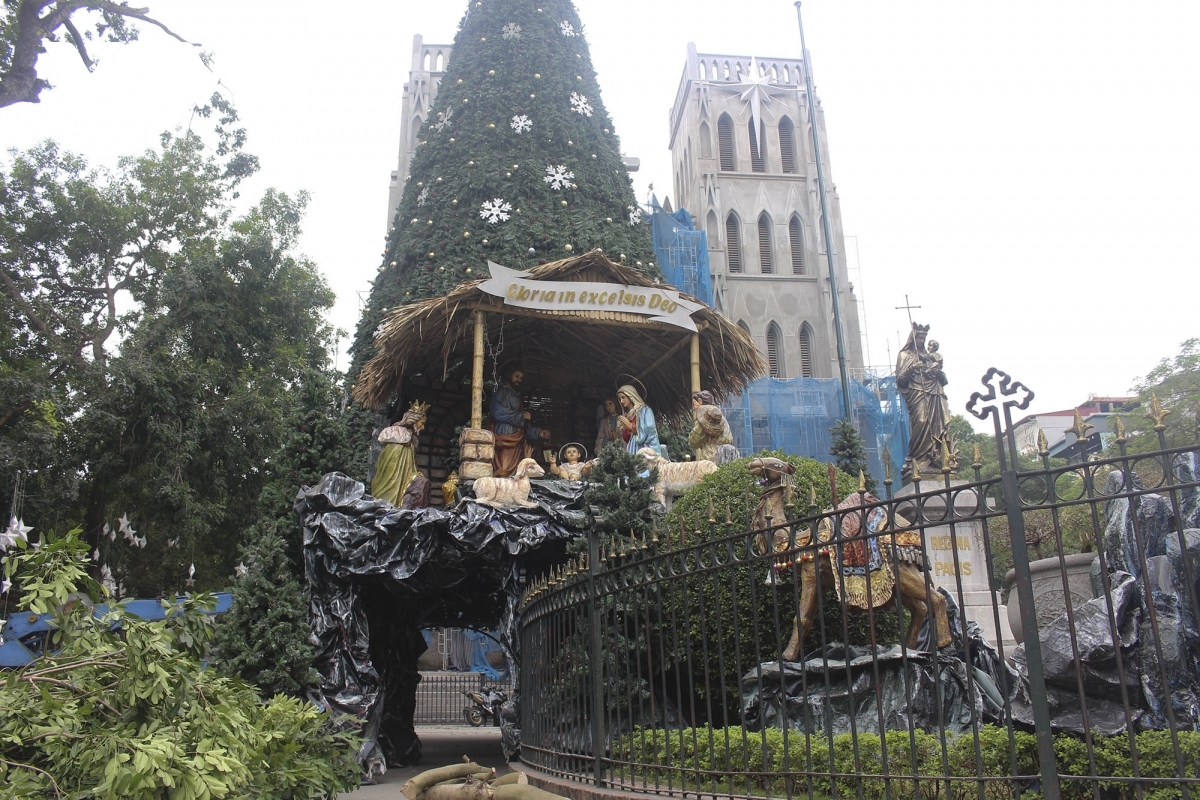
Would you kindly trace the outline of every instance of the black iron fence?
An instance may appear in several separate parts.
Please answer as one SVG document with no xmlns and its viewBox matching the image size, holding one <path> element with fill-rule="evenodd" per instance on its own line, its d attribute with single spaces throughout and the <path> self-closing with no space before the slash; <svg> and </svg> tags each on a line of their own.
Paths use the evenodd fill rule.
<svg viewBox="0 0 1200 800">
<path fill-rule="evenodd" d="M 525 763 L 549 773 L 618 788 L 728 797 L 1121 798 L 1200 798 L 1200 461 L 1195 448 L 1166 448 L 1160 408 L 1150 414 L 1159 449 L 1134 455 L 1119 425 L 1111 458 L 1053 466 L 1043 445 L 1036 468 L 1018 470 L 1010 409 L 1026 407 L 1030 393 L 993 370 L 969 410 L 994 421 L 1001 474 L 984 480 L 978 455 L 953 478 L 953 443 L 946 443 L 942 475 L 921 476 L 895 493 L 889 479 L 878 498 L 860 486 L 831 486 L 833 509 L 814 506 L 815 486 L 793 485 L 782 462 L 762 457 L 749 465 L 763 484 L 755 514 L 737 520 L 719 505 L 647 539 L 592 537 L 588 555 L 561 566 L 529 587 L 521 614 L 521 754 Z M 1006 587 L 997 592 L 994 579 L 1012 564 Z M 1030 560 L 1030 547 L 1050 557 Z"/>
<path fill-rule="evenodd" d="M 489 680 L 481 672 L 421 672 L 421 679 L 416 691 L 415 724 L 467 724 L 463 709 L 472 704 L 463 691 L 478 692 L 487 687 L 494 687 L 511 695 L 512 686 L 510 682 Z"/>
</svg>

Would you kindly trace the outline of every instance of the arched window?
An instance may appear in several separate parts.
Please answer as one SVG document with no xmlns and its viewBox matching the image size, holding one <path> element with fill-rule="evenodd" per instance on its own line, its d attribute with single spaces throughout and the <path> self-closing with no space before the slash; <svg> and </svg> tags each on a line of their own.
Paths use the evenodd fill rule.
<svg viewBox="0 0 1200 800">
<path fill-rule="evenodd" d="M 793 174 L 797 172 L 795 145 L 794 125 L 789 117 L 784 116 L 780 121 L 778 131 L 782 169 L 783 173 Z"/>
<path fill-rule="evenodd" d="M 743 320 L 738 320 L 737 324 L 743 331 L 749 335 L 750 331 L 747 323 Z"/>
<path fill-rule="evenodd" d="M 789 222 L 789 238 L 793 275 L 805 275 L 804 239 L 803 228 L 798 215 L 793 215 Z"/>
<path fill-rule="evenodd" d="M 701 122 L 699 129 L 699 136 L 700 158 L 712 158 L 711 135 L 709 127 L 706 122 Z"/>
<path fill-rule="evenodd" d="M 430 51 L 426 51 L 423 56 L 422 63 L 423 71 L 430 71 L 432 62 L 432 54 Z"/>
<path fill-rule="evenodd" d="M 783 378 L 782 352 L 780 346 L 780 332 L 778 327 L 775 322 L 771 322 L 767 330 L 766 340 L 767 348 L 767 359 L 770 377 L 777 378 Z"/>
<path fill-rule="evenodd" d="M 717 215 L 711 209 L 708 213 L 706 221 L 706 231 L 708 242 L 709 249 L 717 247 L 719 242 L 718 223 Z"/>
<path fill-rule="evenodd" d="M 769 215 L 764 211 L 758 219 L 758 238 L 760 262 L 760 269 L 762 274 L 770 274 L 774 273 L 772 245 L 772 227 Z"/>
<path fill-rule="evenodd" d="M 720 167 L 721 171 L 736 171 L 736 154 L 734 142 L 734 131 L 732 118 L 727 114 L 722 114 L 718 121 L 718 130 Z"/>
<path fill-rule="evenodd" d="M 446 63 L 444 55 L 441 51 L 439 51 L 436 58 L 435 69 L 436 72 L 444 72 Z"/>
<path fill-rule="evenodd" d="M 812 354 L 812 331 L 807 322 L 801 325 L 799 336 L 800 375 L 804 377 L 814 377 L 813 361 Z"/>
<path fill-rule="evenodd" d="M 765 137 L 765 123 L 760 122 L 759 130 L 756 131 L 753 119 L 748 122 L 750 148 L 752 172 L 765 172 L 765 149 L 763 140 Z"/>
<path fill-rule="evenodd" d="M 740 236 L 740 221 L 735 212 L 730 212 L 726 220 L 726 244 L 728 271 L 732 273 L 739 273 L 743 272 Z"/>
</svg>

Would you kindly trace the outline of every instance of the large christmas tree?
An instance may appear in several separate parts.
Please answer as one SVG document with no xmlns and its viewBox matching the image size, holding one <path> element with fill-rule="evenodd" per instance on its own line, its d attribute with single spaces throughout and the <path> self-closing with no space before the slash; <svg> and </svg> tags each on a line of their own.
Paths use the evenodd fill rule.
<svg viewBox="0 0 1200 800">
<path fill-rule="evenodd" d="M 652 272 L 654 257 L 648 227 L 642 224 L 615 130 L 604 107 L 578 14 L 569 0 L 472 0 L 456 37 L 452 57 L 427 120 L 422 127 L 404 193 L 388 237 L 385 255 L 355 340 L 356 366 L 369 357 L 372 337 L 388 308 L 441 294 L 463 281 L 485 276 L 488 259 L 517 270 L 600 247 L 611 258 Z"/>
</svg>

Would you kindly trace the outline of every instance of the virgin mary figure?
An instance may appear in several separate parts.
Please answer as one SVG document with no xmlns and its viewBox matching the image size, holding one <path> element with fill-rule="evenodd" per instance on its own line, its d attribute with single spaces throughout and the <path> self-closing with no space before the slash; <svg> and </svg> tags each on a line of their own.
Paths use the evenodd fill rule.
<svg viewBox="0 0 1200 800">
<path fill-rule="evenodd" d="M 929 327 L 913 323 L 909 338 L 899 353 L 896 368 L 897 386 L 903 396 L 909 417 L 910 437 L 908 456 L 912 463 L 905 468 L 907 480 L 914 466 L 926 474 L 941 470 L 940 440 L 945 434 L 950 418 L 950 412 L 944 388 L 947 382 L 941 360 L 926 350 L 925 343 Z"/>
<path fill-rule="evenodd" d="M 618 425 L 628 453 L 637 453 L 642 447 L 650 447 L 665 457 L 664 449 L 660 443 L 653 411 L 644 401 L 634 386 L 627 384 L 621 386 L 616 393 L 624 413 L 618 417 Z"/>
</svg>

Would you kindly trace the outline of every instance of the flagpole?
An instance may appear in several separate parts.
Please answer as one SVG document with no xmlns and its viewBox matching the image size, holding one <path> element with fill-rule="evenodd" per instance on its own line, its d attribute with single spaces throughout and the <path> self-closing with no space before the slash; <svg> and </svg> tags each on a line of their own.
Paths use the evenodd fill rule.
<svg viewBox="0 0 1200 800">
<path fill-rule="evenodd" d="M 830 285 L 833 319 L 844 409 L 844 419 L 851 420 L 851 408 L 848 371 L 846 359 L 833 242 L 826 190 L 824 179 L 812 74 L 812 62 L 806 46 L 802 21 L 800 0 L 796 0 L 795 4 L 801 40 L 810 128 L 815 161 L 818 187 Z"/>
</svg>

